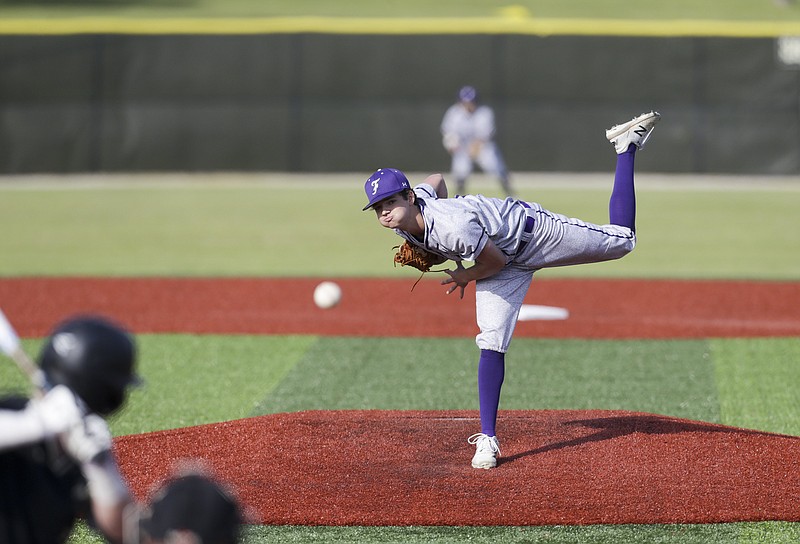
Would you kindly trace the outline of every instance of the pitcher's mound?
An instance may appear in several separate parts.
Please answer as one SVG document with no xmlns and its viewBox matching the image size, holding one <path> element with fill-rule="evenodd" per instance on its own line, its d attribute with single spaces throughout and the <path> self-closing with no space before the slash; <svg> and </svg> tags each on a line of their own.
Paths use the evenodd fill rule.
<svg viewBox="0 0 800 544">
<path fill-rule="evenodd" d="M 201 459 L 228 482 L 260 524 L 335 525 L 507 525 L 698 523 L 770 520 L 800 521 L 800 438 L 640 413 L 617 411 L 504 411 L 499 416 L 499 435 L 503 455 L 496 470 L 475 470 L 469 464 L 474 450 L 465 439 L 480 429 L 476 412 L 353 411 L 314 411 L 273 415 L 117 438 L 114 445 L 123 471 L 138 498 L 143 500 L 182 459 Z"/>
</svg>

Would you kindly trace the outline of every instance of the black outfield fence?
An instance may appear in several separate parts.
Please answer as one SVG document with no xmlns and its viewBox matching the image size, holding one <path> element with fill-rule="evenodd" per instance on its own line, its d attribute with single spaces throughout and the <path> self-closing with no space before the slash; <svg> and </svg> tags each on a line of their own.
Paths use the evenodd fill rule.
<svg viewBox="0 0 800 544">
<path fill-rule="evenodd" d="M 800 162 L 800 38 L 541 36 L 503 34 L 467 35 L 356 35 L 313 33 L 278 33 L 238 35 L 138 35 L 134 34 L 0 35 L 0 173 L 124 171 L 369 171 L 387 165 L 418 171 L 447 170 L 449 163 L 438 130 L 441 117 L 461 84 L 473 84 L 496 110 L 500 142 L 512 171 L 606 171 L 614 166 L 603 129 L 651 108 L 665 114 L 644 167 L 650 171 L 761 174 L 799 174 Z"/>
</svg>

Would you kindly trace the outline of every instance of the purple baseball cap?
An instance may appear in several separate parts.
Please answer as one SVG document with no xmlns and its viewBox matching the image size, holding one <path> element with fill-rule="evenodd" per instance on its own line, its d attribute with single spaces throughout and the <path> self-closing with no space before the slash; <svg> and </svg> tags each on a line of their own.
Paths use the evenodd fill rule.
<svg viewBox="0 0 800 544">
<path fill-rule="evenodd" d="M 476 102 L 477 100 L 478 94 L 475 88 L 471 86 L 464 86 L 459 90 L 458 97 L 460 101 L 469 102 Z"/>
<path fill-rule="evenodd" d="M 383 168 L 378 170 L 369 177 L 365 183 L 364 188 L 369 203 L 364 207 L 362 211 L 369 209 L 378 202 L 397 193 L 411 188 L 410 184 L 404 173 L 399 170 L 391 168 Z"/>
</svg>

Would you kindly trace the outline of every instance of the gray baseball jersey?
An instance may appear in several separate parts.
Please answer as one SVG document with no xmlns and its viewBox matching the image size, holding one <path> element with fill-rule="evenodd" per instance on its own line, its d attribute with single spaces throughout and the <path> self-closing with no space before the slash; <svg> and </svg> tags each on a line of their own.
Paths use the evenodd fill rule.
<svg viewBox="0 0 800 544">
<path fill-rule="evenodd" d="M 490 239 L 507 256 L 506 266 L 497 274 L 476 282 L 476 315 L 480 332 L 476 339 L 479 348 L 506 352 L 511 340 L 519 312 L 535 271 L 542 268 L 599 262 L 620 258 L 633 250 L 636 241 L 635 234 L 629 228 L 617 225 L 597 225 L 548 211 L 537 203 L 472 195 L 438 199 L 431 185 L 421 184 L 414 187 L 425 224 L 424 238 L 421 242 L 407 232 L 395 228 L 397 234 L 410 242 L 454 261 L 474 261 Z"/>
</svg>

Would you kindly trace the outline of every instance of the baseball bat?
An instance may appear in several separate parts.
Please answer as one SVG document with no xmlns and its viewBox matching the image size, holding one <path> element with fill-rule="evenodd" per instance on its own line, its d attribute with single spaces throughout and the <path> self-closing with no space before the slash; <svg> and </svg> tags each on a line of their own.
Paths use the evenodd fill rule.
<svg viewBox="0 0 800 544">
<path fill-rule="evenodd" d="M 35 388 L 34 395 L 41 396 L 45 381 L 43 372 L 29 357 L 23 350 L 18 335 L 2 310 L 0 308 L 0 350 L 15 362 L 17 366 L 31 381 Z"/>
</svg>

